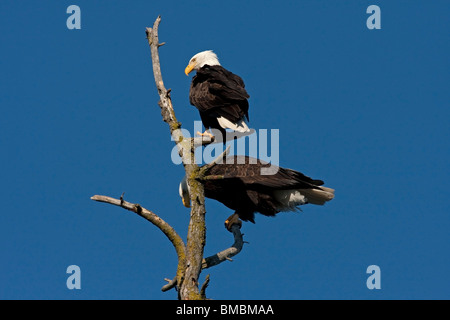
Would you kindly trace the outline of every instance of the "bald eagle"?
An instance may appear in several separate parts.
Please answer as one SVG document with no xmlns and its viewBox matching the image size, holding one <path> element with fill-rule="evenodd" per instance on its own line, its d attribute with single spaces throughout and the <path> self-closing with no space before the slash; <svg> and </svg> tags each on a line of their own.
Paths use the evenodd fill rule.
<svg viewBox="0 0 450 320">
<path fill-rule="evenodd" d="M 203 134 L 197 133 L 202 136 L 206 134 L 212 137 L 212 134 L 208 133 L 208 129 L 219 129 L 225 142 L 225 137 L 226 129 L 230 129 L 236 132 L 244 133 L 251 132 L 245 120 L 249 121 L 248 111 L 249 107 L 248 100 L 249 96 L 246 90 L 242 78 L 229 71 L 220 65 L 217 55 L 212 50 L 207 50 L 194 55 L 190 60 L 188 65 L 185 70 L 186 76 L 193 70 L 198 71 L 192 79 L 189 96 L 190 104 L 196 107 L 199 111 L 202 122 L 206 130 Z"/>
<path fill-rule="evenodd" d="M 229 156 L 221 163 L 217 163 L 207 170 L 206 174 L 220 178 L 202 181 L 206 197 L 217 200 L 235 212 L 225 223 L 229 230 L 227 223 L 234 216 L 238 216 L 241 220 L 254 222 L 254 214 L 258 212 L 266 216 L 274 216 L 280 212 L 299 210 L 298 206 L 309 203 L 317 205 L 322 205 L 334 198 L 334 190 L 323 186 L 324 182 L 310 178 L 295 170 L 272 166 L 274 174 L 270 175 L 261 174 L 263 168 L 269 168 L 271 164 L 246 156 Z M 188 185 L 185 176 L 179 186 L 179 193 L 185 206 L 190 208 L 190 198 Z"/>
</svg>

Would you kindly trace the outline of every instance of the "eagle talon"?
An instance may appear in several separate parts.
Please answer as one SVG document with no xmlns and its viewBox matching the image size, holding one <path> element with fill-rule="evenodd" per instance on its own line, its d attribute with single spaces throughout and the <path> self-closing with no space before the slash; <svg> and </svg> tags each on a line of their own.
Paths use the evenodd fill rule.
<svg viewBox="0 0 450 320">
<path fill-rule="evenodd" d="M 206 135 L 210 137 L 212 139 L 214 136 L 206 130 L 204 133 L 199 133 L 201 132 L 197 131 L 197 135 L 202 136 L 202 137 Z"/>
<path fill-rule="evenodd" d="M 235 213 L 226 219 L 225 224 L 225 228 L 229 231 L 231 232 L 231 229 L 233 225 L 238 225 L 240 229 L 242 225 L 242 221 L 239 219 L 239 215 Z"/>
</svg>

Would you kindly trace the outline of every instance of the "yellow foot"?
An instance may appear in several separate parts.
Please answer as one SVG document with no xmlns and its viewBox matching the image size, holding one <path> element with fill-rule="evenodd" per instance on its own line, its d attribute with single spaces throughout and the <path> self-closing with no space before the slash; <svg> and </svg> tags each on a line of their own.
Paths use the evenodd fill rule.
<svg viewBox="0 0 450 320">
<path fill-rule="evenodd" d="M 225 224 L 226 229 L 231 232 L 231 227 L 236 224 L 237 226 L 238 224 L 239 228 L 242 226 L 242 222 L 239 218 L 239 215 L 235 213 L 231 215 L 231 216 L 226 219 Z"/>
<path fill-rule="evenodd" d="M 201 132 L 197 131 L 197 135 L 202 136 L 202 137 L 206 135 L 210 137 L 212 139 L 214 136 L 206 130 L 204 133 L 199 133 Z"/>
</svg>

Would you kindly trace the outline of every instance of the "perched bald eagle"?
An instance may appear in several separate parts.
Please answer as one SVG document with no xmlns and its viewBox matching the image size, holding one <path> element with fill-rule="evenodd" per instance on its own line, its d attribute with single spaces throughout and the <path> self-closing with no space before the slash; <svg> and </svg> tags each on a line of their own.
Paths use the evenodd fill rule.
<svg viewBox="0 0 450 320">
<path fill-rule="evenodd" d="M 186 76 L 193 70 L 197 71 L 196 75 L 192 78 L 189 95 L 190 103 L 198 109 L 203 124 L 206 130 L 202 135 L 206 134 L 212 136 L 207 129 L 217 129 L 222 133 L 222 137 L 225 137 L 226 128 L 242 133 L 251 132 L 245 120 L 249 121 L 248 111 L 249 107 L 248 100 L 249 96 L 245 88 L 244 82 L 240 77 L 225 69 L 220 64 L 216 54 L 213 51 L 209 50 L 198 53 L 191 58 L 188 65 L 185 70 Z"/>
<path fill-rule="evenodd" d="M 206 197 L 217 200 L 236 212 L 226 222 L 236 214 L 241 220 L 254 222 L 254 214 L 258 212 L 266 216 L 274 216 L 279 212 L 299 210 L 298 206 L 309 203 L 317 205 L 322 205 L 334 198 L 334 190 L 323 186 L 324 182 L 320 180 L 314 180 L 297 171 L 280 167 L 272 166 L 274 175 L 261 175 L 262 168 L 269 168 L 271 164 L 246 156 L 229 156 L 222 163 L 218 163 L 209 168 L 205 174 L 218 177 L 218 179 L 203 181 Z M 179 192 L 185 206 L 190 208 L 190 198 L 188 185 L 184 177 L 180 184 Z"/>
</svg>

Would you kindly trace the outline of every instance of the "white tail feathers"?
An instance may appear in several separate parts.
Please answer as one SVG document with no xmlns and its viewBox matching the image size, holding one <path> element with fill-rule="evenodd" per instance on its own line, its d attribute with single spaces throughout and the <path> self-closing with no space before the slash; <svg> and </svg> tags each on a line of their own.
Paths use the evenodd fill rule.
<svg viewBox="0 0 450 320">
<path fill-rule="evenodd" d="M 308 203 L 319 205 L 322 205 L 331 200 L 334 198 L 334 192 L 335 190 L 330 188 L 324 187 L 318 187 L 321 189 L 299 189 L 299 192 L 304 195 L 307 199 Z"/>
<path fill-rule="evenodd" d="M 306 196 L 301 193 L 302 190 L 297 190 L 293 189 L 291 190 L 276 190 L 274 191 L 274 195 L 276 199 L 281 205 L 278 209 L 278 210 L 283 211 L 293 211 L 300 210 L 296 207 L 299 206 L 307 203 L 307 201 Z"/>
<path fill-rule="evenodd" d="M 311 204 L 322 205 L 334 198 L 334 189 L 329 188 L 325 187 L 317 187 L 321 189 L 301 189 L 279 190 L 274 190 L 274 196 L 280 204 L 278 208 L 279 211 L 294 211 L 299 210 L 298 206 L 303 205 L 309 203 Z"/>
<path fill-rule="evenodd" d="M 234 123 L 223 117 L 218 117 L 217 120 L 220 126 L 224 129 L 231 129 L 231 130 L 244 133 L 245 132 L 249 132 L 250 130 L 244 119 L 240 119 L 237 123 Z"/>
</svg>

